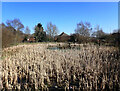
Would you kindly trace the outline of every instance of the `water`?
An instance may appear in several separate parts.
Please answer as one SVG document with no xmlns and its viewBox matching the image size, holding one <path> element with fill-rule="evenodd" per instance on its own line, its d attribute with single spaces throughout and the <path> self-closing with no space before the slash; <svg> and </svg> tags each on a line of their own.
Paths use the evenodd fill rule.
<svg viewBox="0 0 120 91">
<path fill-rule="evenodd" d="M 55 47 L 49 47 L 46 49 L 55 50 L 62 50 L 71 49 L 80 50 L 80 47 L 76 47 L 72 48 L 68 47 L 67 48 Z"/>
<path fill-rule="evenodd" d="M 60 48 L 58 47 L 49 47 L 46 49 L 55 50 L 60 50 Z"/>
</svg>

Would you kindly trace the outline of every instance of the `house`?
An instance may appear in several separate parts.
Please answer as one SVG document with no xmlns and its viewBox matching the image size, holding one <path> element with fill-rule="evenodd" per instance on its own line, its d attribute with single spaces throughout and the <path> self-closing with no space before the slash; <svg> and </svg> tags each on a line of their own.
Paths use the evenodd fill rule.
<svg viewBox="0 0 120 91">
<path fill-rule="evenodd" d="M 21 38 L 22 42 L 35 42 L 37 40 L 33 37 L 35 36 L 29 35 L 23 35 L 25 36 Z"/>
<path fill-rule="evenodd" d="M 62 33 L 54 38 L 55 41 L 60 42 L 66 42 L 70 40 L 70 36 L 67 34 L 63 32 Z"/>
<path fill-rule="evenodd" d="M 33 37 L 29 37 L 28 39 L 27 37 L 27 42 L 35 42 L 35 38 Z"/>
</svg>

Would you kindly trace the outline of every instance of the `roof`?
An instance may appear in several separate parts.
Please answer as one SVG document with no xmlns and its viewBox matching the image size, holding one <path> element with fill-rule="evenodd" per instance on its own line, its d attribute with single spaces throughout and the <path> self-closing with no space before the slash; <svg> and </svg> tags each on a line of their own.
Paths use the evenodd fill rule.
<svg viewBox="0 0 120 91">
<path fill-rule="evenodd" d="M 58 36 L 69 36 L 69 35 L 63 32 Z"/>
</svg>

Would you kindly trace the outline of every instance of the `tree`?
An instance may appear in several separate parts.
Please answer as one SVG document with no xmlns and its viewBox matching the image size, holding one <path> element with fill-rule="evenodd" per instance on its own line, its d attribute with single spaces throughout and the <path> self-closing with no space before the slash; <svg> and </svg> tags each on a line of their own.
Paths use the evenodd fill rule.
<svg viewBox="0 0 120 91">
<path fill-rule="evenodd" d="M 36 27 L 35 25 L 35 31 L 34 35 L 36 39 L 37 43 L 38 42 L 46 41 L 46 32 L 42 31 L 44 30 L 41 23 L 38 23 Z"/>
<path fill-rule="evenodd" d="M 113 30 L 113 33 L 120 33 L 120 29 L 116 29 L 118 30 Z"/>
<path fill-rule="evenodd" d="M 77 42 L 78 42 L 79 38 L 79 34 L 75 33 L 70 35 L 70 40 L 69 41 L 74 43 Z"/>
<path fill-rule="evenodd" d="M 84 24 L 81 20 L 81 22 L 77 24 L 77 28 L 75 29 L 75 33 L 77 33 L 85 37 L 89 37 L 92 29 L 90 23 L 86 22 Z"/>
<path fill-rule="evenodd" d="M 118 46 L 119 50 L 120 53 L 120 29 L 117 29 L 116 31 L 115 29 L 112 35 L 114 36 L 114 45 Z"/>
<path fill-rule="evenodd" d="M 16 19 L 12 20 L 7 20 L 6 23 L 8 27 L 12 27 L 18 31 L 21 31 L 24 27 L 24 26 L 19 19 Z"/>
<path fill-rule="evenodd" d="M 23 38 L 22 42 L 26 42 L 29 36 L 30 32 L 30 30 L 28 26 L 26 26 L 24 38 Z"/>
<path fill-rule="evenodd" d="M 5 28 L 6 28 L 6 25 L 3 23 L 0 24 L 0 29 Z"/>
<path fill-rule="evenodd" d="M 105 35 L 105 34 L 102 29 L 101 27 L 101 30 L 98 24 L 97 27 L 94 29 L 98 31 L 93 32 L 92 36 L 95 37 L 99 38 Z"/>
<path fill-rule="evenodd" d="M 22 31 L 24 28 L 24 26 L 19 19 L 16 19 L 12 20 L 7 20 L 6 22 L 7 26 L 9 29 L 12 28 L 15 30 L 13 31 L 15 35 L 15 43 L 18 43 L 21 38 L 22 33 L 23 35 Z"/>
<path fill-rule="evenodd" d="M 46 33 L 48 34 L 49 38 L 49 40 L 54 38 L 58 33 L 58 30 L 55 24 L 54 26 L 50 21 L 47 25 Z"/>
<path fill-rule="evenodd" d="M 15 41 L 15 36 L 14 33 L 10 30 L 10 27 L 7 27 L 4 23 L 0 24 L 0 30 L 2 32 L 2 36 L 0 36 L 0 38 L 2 40 L 2 43 L 1 43 L 2 44 L 2 48 L 4 48 L 7 47 L 11 45 L 14 44 Z M 2 29 L 1 29 L 2 26 Z M 2 31 L 1 30 L 2 30 Z M 1 46 L 1 45 L 0 45 Z"/>
<path fill-rule="evenodd" d="M 28 26 L 27 26 L 25 30 L 26 35 L 27 34 L 30 34 L 30 30 Z"/>
</svg>

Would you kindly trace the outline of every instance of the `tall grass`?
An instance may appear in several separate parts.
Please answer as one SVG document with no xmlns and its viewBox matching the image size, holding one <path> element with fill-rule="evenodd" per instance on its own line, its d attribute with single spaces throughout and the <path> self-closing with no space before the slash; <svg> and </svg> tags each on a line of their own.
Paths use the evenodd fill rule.
<svg viewBox="0 0 120 91">
<path fill-rule="evenodd" d="M 102 46 L 98 47 L 94 45 L 87 45 L 86 47 L 82 47 L 81 50 L 73 50 L 69 49 L 64 51 L 65 50 L 51 50 L 47 49 L 48 45 L 49 44 L 43 44 L 23 45 L 19 45 L 17 46 L 4 49 L 3 54 L 6 57 L 3 59 L 2 68 L 3 73 L 2 78 L 3 89 L 22 89 L 20 90 L 27 89 L 32 89 L 32 90 L 36 89 L 41 90 L 62 89 L 67 90 L 71 89 L 76 90 L 92 90 L 90 91 L 97 90 L 120 90 L 120 60 L 119 58 L 120 56 L 116 48 L 110 47 L 106 47 Z"/>
</svg>

